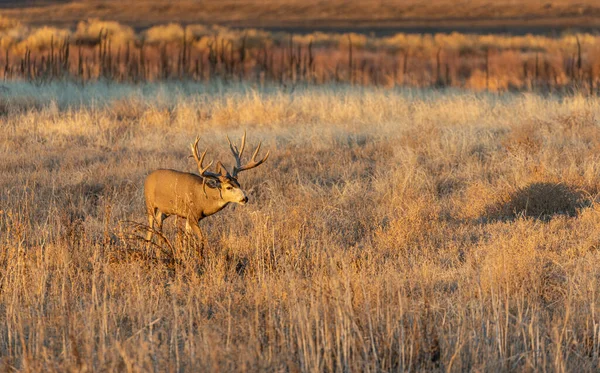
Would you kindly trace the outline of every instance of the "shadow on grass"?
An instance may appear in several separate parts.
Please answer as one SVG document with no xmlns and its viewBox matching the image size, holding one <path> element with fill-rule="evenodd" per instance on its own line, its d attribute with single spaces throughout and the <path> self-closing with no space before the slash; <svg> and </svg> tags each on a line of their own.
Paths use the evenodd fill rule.
<svg viewBox="0 0 600 373">
<path fill-rule="evenodd" d="M 567 185 L 561 183 L 541 182 L 537 182 L 528 185 L 512 193 L 504 200 L 488 206 L 486 213 L 481 219 L 485 221 L 510 221 L 522 217 L 532 218 L 544 221 L 548 221 L 558 215 L 573 217 L 577 216 L 581 208 L 590 206 L 591 202 L 584 192 Z"/>
</svg>

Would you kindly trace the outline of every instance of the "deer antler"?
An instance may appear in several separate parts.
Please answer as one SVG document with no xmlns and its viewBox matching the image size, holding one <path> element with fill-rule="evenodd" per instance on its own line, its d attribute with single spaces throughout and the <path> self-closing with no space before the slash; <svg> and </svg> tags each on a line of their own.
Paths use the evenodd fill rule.
<svg viewBox="0 0 600 373">
<path fill-rule="evenodd" d="M 246 135 L 246 131 L 245 131 L 241 141 L 241 145 L 239 149 L 236 145 L 232 144 L 228 136 L 227 137 L 228 142 L 236 162 L 236 164 L 233 168 L 232 176 L 236 177 L 239 172 L 254 168 L 265 162 L 269 156 L 270 152 L 269 150 L 261 160 L 257 161 L 256 158 L 260 150 L 262 142 L 259 144 L 254 152 L 250 161 L 243 165 L 241 163 L 241 159 L 245 146 Z"/>
<path fill-rule="evenodd" d="M 215 180 L 219 180 L 220 174 L 214 173 L 208 171 L 209 167 L 213 164 L 212 160 L 206 167 L 203 166 L 203 162 L 207 151 L 207 148 L 199 157 L 198 150 L 198 143 L 200 138 L 198 136 L 192 145 L 191 143 L 192 155 L 195 159 L 197 163 L 198 169 L 201 176 L 206 179 L 206 178 Z"/>
</svg>

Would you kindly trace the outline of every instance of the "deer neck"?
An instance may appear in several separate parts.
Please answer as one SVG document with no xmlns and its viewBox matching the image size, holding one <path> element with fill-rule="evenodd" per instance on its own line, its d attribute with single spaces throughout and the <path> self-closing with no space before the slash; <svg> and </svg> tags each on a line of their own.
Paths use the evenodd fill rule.
<svg viewBox="0 0 600 373">
<path fill-rule="evenodd" d="M 207 186 L 206 189 L 206 195 L 202 192 L 203 197 L 207 199 L 206 209 L 205 213 L 208 215 L 213 214 L 219 211 L 225 207 L 229 202 L 223 199 L 221 193 L 220 189 L 216 188 L 211 188 Z"/>
</svg>

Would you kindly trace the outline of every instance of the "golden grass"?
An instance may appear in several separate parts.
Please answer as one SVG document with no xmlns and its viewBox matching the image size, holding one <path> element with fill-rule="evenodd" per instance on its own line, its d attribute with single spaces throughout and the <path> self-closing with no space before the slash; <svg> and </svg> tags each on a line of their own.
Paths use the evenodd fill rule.
<svg viewBox="0 0 600 373">
<path fill-rule="evenodd" d="M 598 371 L 600 351 L 598 299 L 600 216 L 597 209 L 600 100 L 596 98 L 520 95 L 480 95 L 418 91 L 386 91 L 332 87 L 300 89 L 291 94 L 276 88 L 188 86 L 185 90 L 167 86 L 50 86 L 39 88 L 9 84 L 0 125 L 0 355 L 5 369 L 60 371 L 71 370 L 184 371 Z M 224 134 L 237 136 L 247 127 L 252 145 L 260 139 L 272 155 L 266 164 L 240 177 L 250 196 L 249 205 L 226 209 L 200 223 L 208 239 L 208 256 L 200 262 L 178 231 L 175 219 L 166 223 L 166 236 L 175 252 L 146 253 L 127 221 L 144 222 L 142 178 L 159 166 L 194 171 L 187 147 L 198 132 L 211 157 L 231 163 Z"/>
</svg>

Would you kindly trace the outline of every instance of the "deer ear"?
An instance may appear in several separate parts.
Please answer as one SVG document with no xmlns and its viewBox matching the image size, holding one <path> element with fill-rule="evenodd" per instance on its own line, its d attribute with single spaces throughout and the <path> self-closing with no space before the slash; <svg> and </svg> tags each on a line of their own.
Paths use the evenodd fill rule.
<svg viewBox="0 0 600 373">
<path fill-rule="evenodd" d="M 207 185 L 211 188 L 218 188 L 219 184 L 219 182 L 215 180 L 209 179 L 207 180 L 206 181 L 206 185 Z"/>
</svg>

